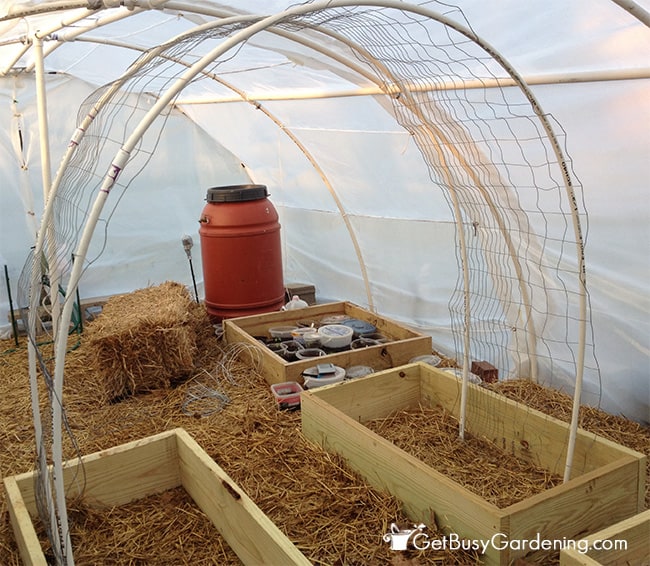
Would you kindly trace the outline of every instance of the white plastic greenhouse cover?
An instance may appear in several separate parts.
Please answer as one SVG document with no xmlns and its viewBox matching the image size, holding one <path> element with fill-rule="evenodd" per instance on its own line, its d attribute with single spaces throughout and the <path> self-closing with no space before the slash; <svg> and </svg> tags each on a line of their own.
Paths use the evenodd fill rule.
<svg viewBox="0 0 650 566">
<path fill-rule="evenodd" d="M 455 220 L 447 200 L 432 188 L 430 173 L 411 134 L 396 120 L 387 98 L 369 78 L 357 71 L 358 61 L 331 58 L 332 44 L 308 45 L 263 32 L 233 51 L 219 68 L 219 80 L 195 82 L 180 92 L 150 161 L 125 192 L 112 218 L 104 251 L 85 272 L 79 286 L 81 297 L 112 295 L 173 279 L 191 286 L 190 271 L 180 238 L 188 233 L 198 245 L 198 221 L 208 187 L 251 182 L 266 184 L 281 218 L 285 281 L 315 284 L 319 300 L 350 300 L 431 335 L 436 349 L 452 355 L 456 347 L 451 331 L 449 303 L 459 277 Z M 457 0 L 466 24 L 500 53 L 527 83 L 544 110 L 562 127 L 563 143 L 580 184 L 589 221 L 585 253 L 593 338 L 600 373 L 598 380 L 585 383 L 586 400 L 638 420 L 650 422 L 650 263 L 649 202 L 650 164 L 650 1 L 594 0 Z M 115 80 L 144 52 L 202 24 L 240 13 L 267 15 L 283 12 L 293 1 L 217 1 L 50 1 L 0 2 L 0 261 L 7 267 L 13 299 L 16 303 L 18 279 L 36 237 L 44 207 L 44 180 L 52 179 L 78 123 L 78 112 L 89 94 Z M 9 297 L 3 280 L 0 295 L 0 334 L 11 336 Z M 46 121 L 39 122 L 38 49 L 44 53 Z M 458 20 L 451 3 L 413 2 Z M 550 385 L 573 387 L 570 370 L 545 377 Z M 202 294 L 200 253 L 193 254 L 199 290 Z"/>
</svg>

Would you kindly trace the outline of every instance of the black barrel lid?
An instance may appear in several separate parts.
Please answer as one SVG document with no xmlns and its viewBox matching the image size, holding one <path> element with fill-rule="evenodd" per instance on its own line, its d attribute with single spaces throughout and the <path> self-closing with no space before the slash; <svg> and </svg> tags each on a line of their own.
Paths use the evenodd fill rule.
<svg viewBox="0 0 650 566">
<path fill-rule="evenodd" d="M 263 199 L 269 196 L 266 185 L 252 184 L 245 185 L 234 185 L 208 188 L 206 199 L 208 203 L 239 202 Z"/>
</svg>

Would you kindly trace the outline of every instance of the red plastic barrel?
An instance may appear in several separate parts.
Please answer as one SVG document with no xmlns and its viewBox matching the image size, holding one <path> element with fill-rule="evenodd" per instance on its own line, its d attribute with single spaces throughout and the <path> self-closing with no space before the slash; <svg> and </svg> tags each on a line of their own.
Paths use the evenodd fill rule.
<svg viewBox="0 0 650 566">
<path fill-rule="evenodd" d="M 200 221 L 201 225 L 199 230 L 207 312 L 213 320 L 220 321 L 224 319 L 280 310 L 284 303 L 285 295 L 282 266 L 280 225 L 277 212 L 268 198 L 267 188 L 263 185 L 234 185 L 208 189 L 205 206 Z"/>
</svg>

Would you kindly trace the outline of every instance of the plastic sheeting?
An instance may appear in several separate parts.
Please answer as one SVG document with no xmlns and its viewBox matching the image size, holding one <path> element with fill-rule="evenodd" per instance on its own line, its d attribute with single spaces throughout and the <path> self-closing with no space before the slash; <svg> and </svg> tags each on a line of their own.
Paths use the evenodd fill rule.
<svg viewBox="0 0 650 566">
<path fill-rule="evenodd" d="M 105 250 L 83 277 L 80 286 L 82 297 L 110 295 L 173 279 L 191 285 L 189 266 L 180 239 L 190 233 L 198 246 L 198 219 L 208 187 L 250 181 L 267 185 L 281 217 L 285 280 L 315 284 L 320 299 L 353 300 L 430 334 L 437 349 L 453 352 L 448 303 L 458 277 L 454 220 L 443 195 L 435 190 L 417 147 L 377 96 L 326 97 L 327 92 L 356 89 L 339 66 L 279 40 L 259 37 L 224 67 L 223 78 L 248 92 L 282 95 L 292 90 L 320 92 L 325 98 L 263 102 L 277 123 L 248 102 L 192 103 L 234 95 L 229 89 L 202 80 L 182 94 L 152 160 L 124 196 L 111 222 Z M 650 111 L 649 78 L 532 85 L 535 95 L 566 131 L 567 149 L 582 187 L 589 220 L 586 257 L 594 336 L 602 383 L 585 383 L 585 400 L 640 420 L 650 420 L 650 305 L 647 289 L 650 267 L 649 206 L 647 197 Z M 539 2 L 539 9 L 516 2 L 463 2 L 463 10 L 474 30 L 501 50 L 522 75 L 536 77 L 570 73 L 618 72 L 644 68 L 650 47 L 650 31 L 618 6 L 604 1 Z M 19 73 L 0 77 L 0 255 L 15 285 L 39 224 L 43 204 L 34 76 Z M 65 45 L 46 58 L 47 68 L 58 72 L 47 77 L 49 134 L 54 168 L 75 128 L 77 108 L 95 87 L 117 78 L 138 53 L 106 45 L 77 42 Z M 147 47 L 173 36 L 191 23 L 168 12 L 153 11 L 122 20 L 120 32 L 99 29 L 92 34 Z M 0 293 L 0 332 L 10 333 L 5 286 Z M 570 373 L 552 375 L 551 384 L 572 386 Z M 200 255 L 196 248 L 192 255 L 201 293 Z M 259 11 L 259 2 L 237 3 L 238 7 Z M 297 147 L 287 133 L 299 140 L 308 154 Z M 359 252 L 352 245 L 352 235 L 359 241 Z M 266 12 L 277 6 L 264 2 Z"/>
</svg>

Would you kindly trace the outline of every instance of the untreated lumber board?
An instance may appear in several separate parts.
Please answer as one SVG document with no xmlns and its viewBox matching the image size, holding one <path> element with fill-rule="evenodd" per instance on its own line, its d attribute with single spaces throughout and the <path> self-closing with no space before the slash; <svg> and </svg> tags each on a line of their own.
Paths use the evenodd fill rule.
<svg viewBox="0 0 650 566">
<path fill-rule="evenodd" d="M 621 565 L 650 566 L 650 509 L 594 533 L 578 541 L 575 546 L 568 547 L 560 551 L 560 566 L 610 566 Z M 620 546 L 616 548 L 618 541 L 625 541 L 625 549 Z M 610 541 L 606 549 L 601 542 Z M 594 542 L 598 543 L 599 549 L 594 548 Z"/>
<path fill-rule="evenodd" d="M 311 564 L 278 528 L 254 503 L 249 497 L 199 446 L 184 430 L 177 433 L 182 485 L 201 509 L 206 514 L 241 560 L 246 564 L 310 565 Z"/>
</svg>

